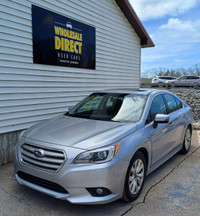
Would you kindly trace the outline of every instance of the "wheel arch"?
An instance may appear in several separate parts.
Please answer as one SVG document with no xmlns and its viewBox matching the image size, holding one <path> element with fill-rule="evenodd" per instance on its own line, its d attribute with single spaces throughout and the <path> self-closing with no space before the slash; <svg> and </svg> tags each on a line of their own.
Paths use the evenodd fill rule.
<svg viewBox="0 0 200 216">
<path fill-rule="evenodd" d="M 193 128 L 191 124 L 192 123 L 188 124 L 187 128 L 186 129 L 189 127 L 191 134 L 192 135 Z"/>
<path fill-rule="evenodd" d="M 149 160 L 149 154 L 147 149 L 143 147 L 142 147 L 137 150 L 137 151 L 141 152 L 144 156 L 146 161 L 146 166 L 148 170 Z"/>
</svg>

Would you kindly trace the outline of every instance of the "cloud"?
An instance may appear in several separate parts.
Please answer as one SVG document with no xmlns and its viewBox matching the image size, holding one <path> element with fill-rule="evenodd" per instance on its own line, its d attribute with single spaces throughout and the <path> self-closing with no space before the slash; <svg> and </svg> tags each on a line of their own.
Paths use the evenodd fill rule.
<svg viewBox="0 0 200 216">
<path fill-rule="evenodd" d="M 159 0 L 129 0 L 140 19 L 145 21 L 145 20 L 161 18 L 167 15 L 174 16 L 181 14 L 194 7 L 200 2 L 200 0 L 163 0 L 165 1 Z"/>
<path fill-rule="evenodd" d="M 180 19 L 176 18 L 170 18 L 168 21 L 168 23 L 160 26 L 160 29 L 168 29 L 180 31 L 190 31 L 190 33 L 192 33 L 198 31 L 200 27 L 200 20 L 192 21 L 181 21 Z"/>
<path fill-rule="evenodd" d="M 169 39 L 178 39 L 185 42 L 187 41 L 191 43 L 199 42 L 200 40 L 200 20 L 193 21 L 187 20 L 188 21 L 183 21 L 177 18 L 170 18 L 167 23 L 160 26 L 159 29 L 164 31 L 166 35 L 167 35 Z"/>
<path fill-rule="evenodd" d="M 174 62 L 179 63 L 183 63 L 188 61 L 185 59 L 175 59 Z"/>
<path fill-rule="evenodd" d="M 162 25 L 157 27 L 157 28 L 153 33 L 153 40 L 156 45 L 154 48 L 142 49 L 142 69 L 143 71 L 147 70 L 152 67 L 181 67 L 188 64 L 195 64 L 198 62 L 200 46 L 200 19 L 195 21 L 187 20 L 183 20 L 176 18 L 171 18 L 167 20 L 166 19 L 166 23 Z"/>
</svg>

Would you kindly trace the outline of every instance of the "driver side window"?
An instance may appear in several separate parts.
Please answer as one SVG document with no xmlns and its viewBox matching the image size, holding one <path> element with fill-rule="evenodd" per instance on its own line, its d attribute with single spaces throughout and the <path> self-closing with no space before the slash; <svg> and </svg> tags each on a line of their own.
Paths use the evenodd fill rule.
<svg viewBox="0 0 200 216">
<path fill-rule="evenodd" d="M 188 78 L 185 76 L 181 77 L 180 76 L 180 80 L 186 80 Z"/>
<path fill-rule="evenodd" d="M 156 95 L 158 96 L 155 96 L 152 102 L 149 112 L 146 122 L 146 124 L 151 122 L 154 121 L 156 114 L 167 114 L 167 110 L 163 99 L 161 95 Z"/>
</svg>

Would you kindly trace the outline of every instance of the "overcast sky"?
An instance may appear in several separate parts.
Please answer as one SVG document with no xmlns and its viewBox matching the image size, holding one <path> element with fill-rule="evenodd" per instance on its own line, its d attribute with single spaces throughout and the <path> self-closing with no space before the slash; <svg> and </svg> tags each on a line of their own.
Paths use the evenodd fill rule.
<svg viewBox="0 0 200 216">
<path fill-rule="evenodd" d="M 172 68 L 189 67 L 198 63 L 200 63 L 200 0 L 129 0 L 133 7 L 143 24 L 145 28 L 151 37 L 155 45 L 155 48 L 148 48 L 142 49 L 142 72 L 148 71 L 153 68 L 164 67 L 171 69 Z"/>
</svg>

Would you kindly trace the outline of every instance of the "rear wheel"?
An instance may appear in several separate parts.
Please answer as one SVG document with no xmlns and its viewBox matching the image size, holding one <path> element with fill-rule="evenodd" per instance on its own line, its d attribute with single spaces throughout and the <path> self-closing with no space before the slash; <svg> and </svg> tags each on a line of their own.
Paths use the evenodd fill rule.
<svg viewBox="0 0 200 216">
<path fill-rule="evenodd" d="M 185 154 L 189 151 L 191 144 L 191 131 L 189 127 L 188 127 L 185 133 L 185 135 L 183 145 L 181 150 L 180 153 Z"/>
<path fill-rule="evenodd" d="M 161 82 L 159 82 L 158 85 L 159 87 L 163 87 L 163 83 Z"/>
<path fill-rule="evenodd" d="M 199 89 L 200 88 L 200 84 L 198 83 L 194 83 L 194 87 L 195 89 Z"/>
<path fill-rule="evenodd" d="M 142 153 L 138 151 L 139 152 L 136 152 L 131 161 L 127 171 L 124 188 L 123 200 L 130 202 L 136 199 L 140 194 L 142 190 L 144 182 L 146 175 L 146 161 L 143 154 Z"/>
<path fill-rule="evenodd" d="M 175 84 L 173 82 L 171 85 L 171 88 L 175 88 Z"/>
</svg>

